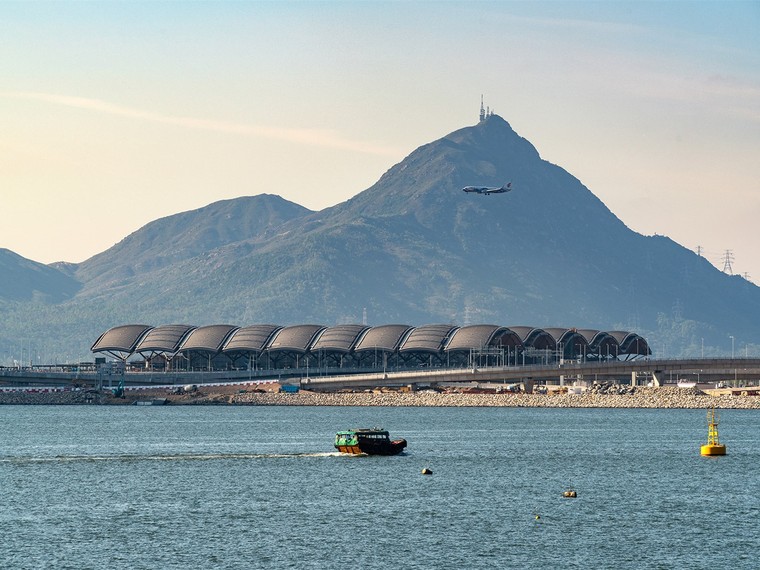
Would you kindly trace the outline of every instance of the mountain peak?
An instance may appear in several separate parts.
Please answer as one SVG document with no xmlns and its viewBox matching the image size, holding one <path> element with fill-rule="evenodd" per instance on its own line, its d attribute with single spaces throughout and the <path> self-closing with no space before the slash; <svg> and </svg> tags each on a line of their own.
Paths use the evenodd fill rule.
<svg viewBox="0 0 760 570">
<path fill-rule="evenodd" d="M 23 257 L 5 248 L 0 248 L 0 274 L 4 275 L 0 283 L 0 300 L 7 300 L 20 301 L 31 300 L 39 302 L 61 302 L 74 296 L 79 288 L 79 284 L 71 276 L 55 267 L 42 264 Z"/>
<path fill-rule="evenodd" d="M 463 198 L 460 190 L 467 185 L 499 186 L 511 180 L 522 192 L 531 187 L 533 173 L 547 165 L 533 145 L 514 131 L 508 122 L 498 115 L 490 115 L 477 124 L 459 129 L 437 140 L 420 147 L 385 173 L 376 184 L 348 201 L 332 209 L 332 214 L 348 217 L 384 217 L 415 212 L 419 219 L 437 215 L 440 208 L 455 210 Z M 505 200 L 488 204 L 499 208 L 504 206 Z"/>
<path fill-rule="evenodd" d="M 476 159 L 477 156 L 496 159 L 500 156 L 511 155 L 522 160 L 534 160 L 540 158 L 539 153 L 531 143 L 516 132 L 507 121 L 498 115 L 490 115 L 477 124 L 473 126 L 463 128 L 453 132 L 441 139 L 462 145 L 463 149 L 471 148 L 473 152 L 471 156 Z"/>
<path fill-rule="evenodd" d="M 261 194 L 218 201 L 198 209 L 183 212 L 153 221 L 131 234 L 109 249 L 80 264 L 76 275 L 82 280 L 91 284 L 114 280 L 122 280 L 178 262 L 229 244 L 257 238 L 271 228 L 313 212 L 278 195 Z"/>
</svg>

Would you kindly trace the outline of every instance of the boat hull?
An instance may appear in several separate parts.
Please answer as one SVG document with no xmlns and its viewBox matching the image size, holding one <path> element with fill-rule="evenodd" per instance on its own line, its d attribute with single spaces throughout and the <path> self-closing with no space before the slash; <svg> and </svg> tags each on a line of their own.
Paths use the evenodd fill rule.
<svg viewBox="0 0 760 570">
<path fill-rule="evenodd" d="M 396 455 L 402 452 L 408 443 L 403 439 L 399 439 L 384 443 L 366 442 L 361 442 L 357 445 L 336 445 L 335 447 L 339 452 L 356 455 Z"/>
</svg>

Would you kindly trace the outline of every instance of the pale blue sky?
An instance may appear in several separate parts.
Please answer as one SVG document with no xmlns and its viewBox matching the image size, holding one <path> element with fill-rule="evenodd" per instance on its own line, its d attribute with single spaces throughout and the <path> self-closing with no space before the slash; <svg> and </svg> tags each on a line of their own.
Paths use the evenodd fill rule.
<svg viewBox="0 0 760 570">
<path fill-rule="evenodd" d="M 0 186 L 4 202 L 0 245 L 37 261 L 80 261 L 105 249 L 153 219 L 236 196 L 273 193 L 316 210 L 336 204 L 365 189 L 417 147 L 477 121 L 480 95 L 546 158 L 574 174 L 633 230 L 666 235 L 692 249 L 701 244 L 708 259 L 721 267 L 723 252 L 733 250 L 733 270 L 760 282 L 760 241 L 755 227 L 760 216 L 760 2 L 267 2 L 0 2 Z"/>
</svg>

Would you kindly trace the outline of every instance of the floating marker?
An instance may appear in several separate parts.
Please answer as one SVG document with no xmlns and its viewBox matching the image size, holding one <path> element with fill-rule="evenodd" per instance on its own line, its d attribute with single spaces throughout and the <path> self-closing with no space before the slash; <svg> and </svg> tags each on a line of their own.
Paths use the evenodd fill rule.
<svg viewBox="0 0 760 570">
<path fill-rule="evenodd" d="M 715 409 L 713 408 L 707 412 L 708 426 L 708 441 L 706 445 L 701 446 L 701 456 L 721 456 L 726 455 L 726 446 L 719 443 L 718 430 L 718 417 L 716 416 Z"/>
</svg>

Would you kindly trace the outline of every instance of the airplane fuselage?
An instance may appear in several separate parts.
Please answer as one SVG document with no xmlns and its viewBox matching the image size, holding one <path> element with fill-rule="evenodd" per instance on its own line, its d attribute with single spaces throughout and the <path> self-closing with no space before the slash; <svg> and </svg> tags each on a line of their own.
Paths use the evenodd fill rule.
<svg viewBox="0 0 760 570">
<path fill-rule="evenodd" d="M 491 194 L 504 193 L 512 190 L 510 182 L 500 187 L 467 186 L 462 189 L 465 193 L 475 193 L 487 195 Z"/>
</svg>

